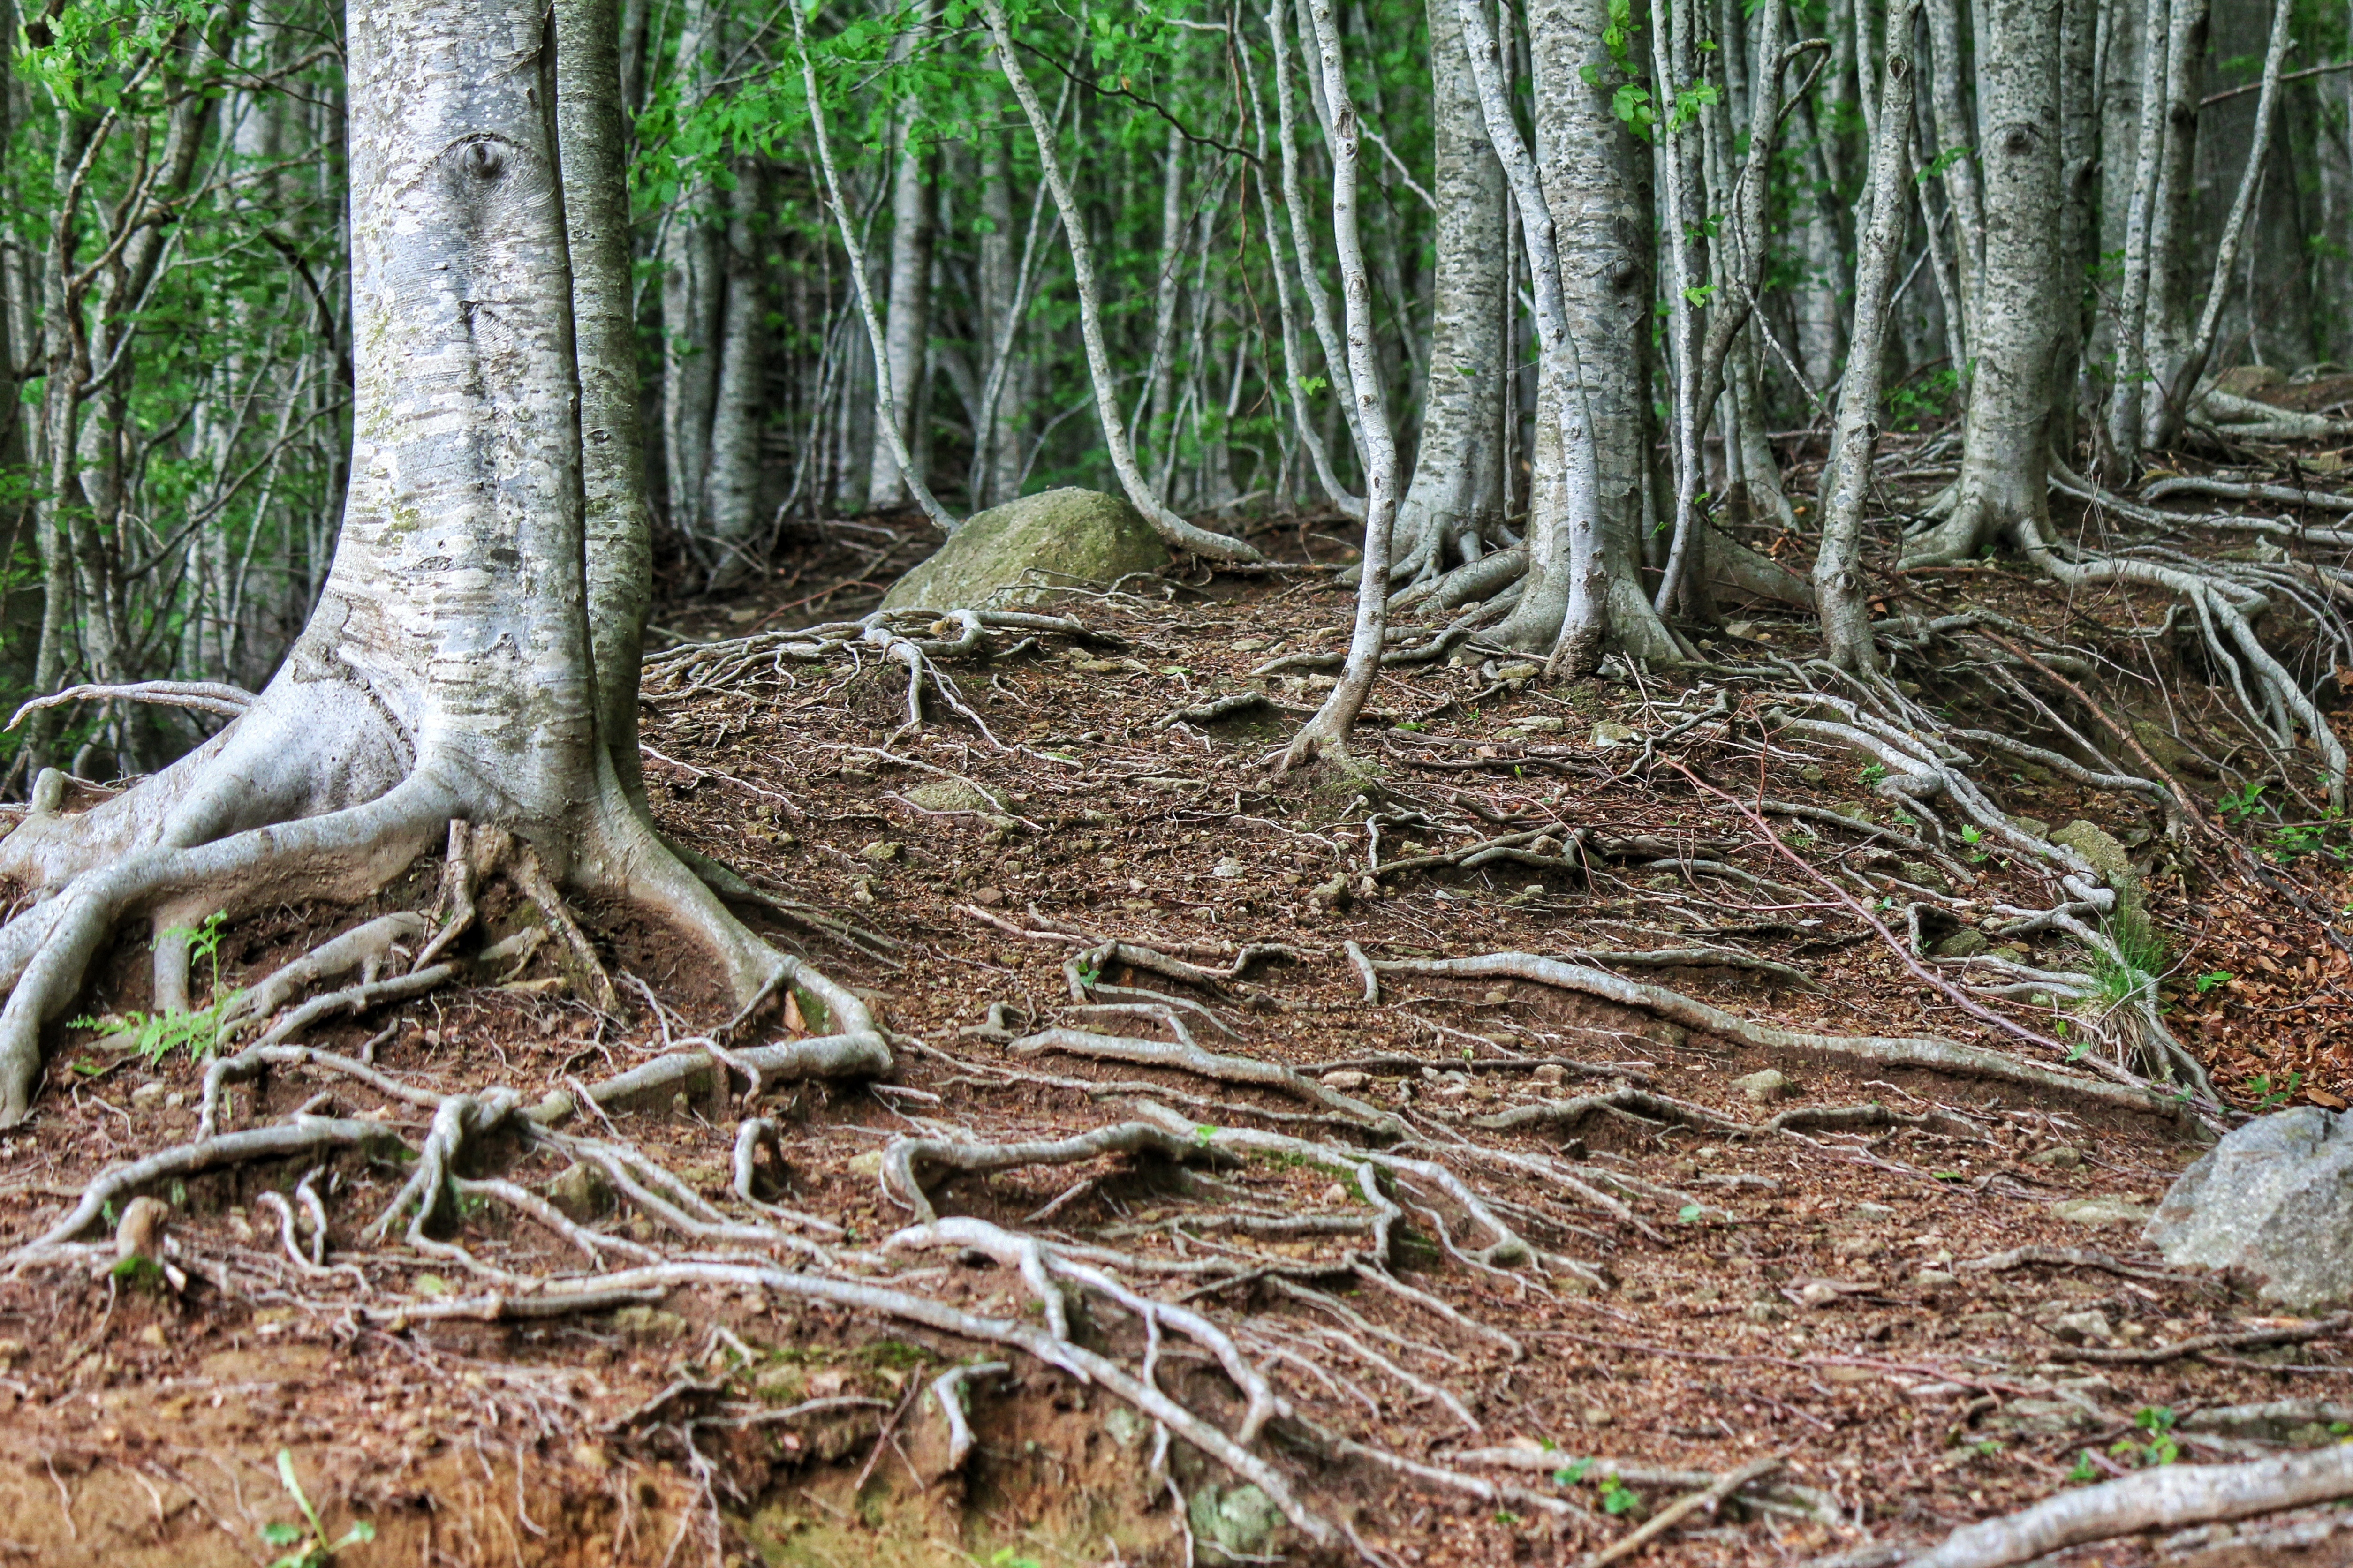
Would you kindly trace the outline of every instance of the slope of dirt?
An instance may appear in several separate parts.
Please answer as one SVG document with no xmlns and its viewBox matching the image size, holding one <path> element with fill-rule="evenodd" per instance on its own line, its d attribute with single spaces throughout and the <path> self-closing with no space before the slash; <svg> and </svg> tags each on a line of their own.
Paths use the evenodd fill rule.
<svg viewBox="0 0 2353 1568">
<path fill-rule="evenodd" d="M 2000 845 L 1949 837 L 1929 854 L 1865 757 L 1774 731 L 1771 673 L 1809 648 L 1810 627 L 1759 613 L 1709 638 L 1714 666 L 1550 687 L 1533 667 L 1469 652 L 1383 676 L 1352 773 L 1269 778 L 1262 763 L 1331 682 L 1328 668 L 1250 673 L 1287 655 L 1338 650 L 1346 601 L 1322 570 L 1185 578 L 1069 607 L 1092 633 L 940 667 L 964 705 L 909 731 L 900 666 L 752 650 L 725 680 L 651 679 L 643 713 L 652 800 L 666 832 L 817 913 L 769 912 L 770 935 L 860 991 L 898 1042 L 886 1082 L 772 1085 L 758 1108 L 784 1131 L 766 1195 L 870 1247 L 912 1221 L 876 1163 L 895 1139 L 1049 1140 L 1175 1106 L 1201 1135 L 1256 1128 L 1331 1146 L 1355 1135 L 1313 1086 L 1392 1117 L 1539 1248 L 1541 1268 L 1481 1260 L 1477 1215 L 1433 1177 L 1399 1181 L 1395 1291 L 1346 1269 L 1370 1207 L 1347 1161 L 1262 1146 L 1180 1162 L 1122 1156 L 932 1180 L 934 1206 L 1118 1258 L 1122 1276 L 1214 1315 L 1294 1408 L 1259 1445 L 1356 1543 L 1316 1552 L 1226 1473 L 1098 1388 L 987 1343 L 752 1287 L 690 1286 L 614 1311 L 479 1323 L 433 1315 L 470 1265 L 360 1236 L 407 1173 L 380 1152 L 249 1164 L 158 1185 L 191 1277 L 183 1288 L 97 1257 L 0 1279 L 0 1556 L 41 1563 L 266 1563 L 261 1528 L 300 1518 L 275 1465 L 282 1447 L 335 1538 L 356 1518 L 377 1531 L 341 1563 L 1152 1563 L 1353 1557 L 1408 1563 L 1578 1562 L 1711 1474 L 1778 1457 L 1773 1485 L 1668 1534 L 1646 1562 L 1794 1563 L 1880 1540 L 1912 1540 L 2161 1458 L 2218 1458 L 2333 1438 L 2325 1421 L 2254 1437 L 2197 1425 L 2207 1408 L 2337 1394 L 2352 1364 L 2324 1336 L 2144 1363 L 2125 1356 L 2184 1336 L 2297 1328 L 2226 1280 L 2171 1274 L 2140 1250 L 2137 1222 L 2206 1136 L 2184 1109 L 1753 1043 L 1528 979 L 1383 973 L 1371 1004 L 1348 944 L 1377 963 L 1512 952 L 1575 956 L 1780 1029 L 1837 1037 L 1936 1035 L 2076 1074 L 2088 1048 L 2129 1076 L 2131 1041 L 2098 1008 L 2022 989 L 1994 1010 L 2055 1049 L 2021 1042 L 1935 988 L 2087 966 L 2063 932 L 2002 936 L 1996 908 L 2048 904 L 2034 868 Z M 2155 811 L 2029 763 L 1979 774 L 2002 810 L 2052 826 L 2087 821 L 2125 847 L 2172 949 L 2162 986 L 2172 1024 L 2233 1093 L 2264 1072 L 2326 1104 L 2344 1087 L 2338 951 L 2308 941 L 2288 907 L 2207 876 Z M 548 1090 L 626 1070 L 713 1017 L 693 960 L 658 931 L 599 930 L 607 961 L 651 985 L 679 1016 L 600 1017 L 546 954 L 309 1037 L 419 1089 Z M 0 1248 L 37 1237 L 100 1169 L 191 1135 L 204 1066 L 178 1054 L 151 1065 L 68 1028 L 35 1121 L 0 1139 Z M 673 637 L 736 637 L 871 603 L 881 561 L 921 552 L 909 529 L 871 520 L 813 542 L 762 596 L 659 616 Z M 736 1106 L 712 1073 L 609 1124 L 708 1201 L 727 1204 Z M 1888 614 L 1985 605 L 2057 640 L 2165 613 L 2128 597 L 2069 605 L 1993 566 L 1894 584 Z M 1244 1405 L 1209 1354 L 1090 1297 L 1072 1328 L 1229 1431 Z M 430 1113 L 344 1080 L 286 1071 L 231 1091 L 237 1126 L 297 1110 L 376 1118 L 415 1145 Z M 889 1281 L 978 1314 L 1038 1320 L 1018 1271 L 953 1248 L 898 1255 Z M 1288 1064 L 1289 1088 L 1008 1042 L 1060 1026 Z M 2299 1538 L 2215 1535 L 2084 1550 L 2065 1562 L 2344 1561 L 2322 1517 Z M 457 1227 L 475 1265 L 523 1276 L 580 1267 L 576 1253 L 493 1204 L 462 1201 Z M 222 984 L 245 984 L 341 916 L 296 910 L 224 946 Z M 331 1219 L 323 1270 L 282 1249 L 274 1205 L 312 1173 Z M 932 1379 L 985 1358 L 1010 1370 L 970 1382 L 974 1457 L 952 1469 Z M 547 1149 L 490 1145 L 460 1172 L 546 1188 L 566 1163 Z M 1966 723 L 2009 697 L 1965 668 L 1910 689 Z M 586 1223 L 626 1243 L 662 1238 L 647 1213 L 587 1194 Z M 1113 939 L 1213 970 L 1271 943 L 1233 978 L 1202 981 L 1100 951 Z M 2268 861 L 2328 910 L 2346 901 L 2333 863 L 2315 854 Z M 139 1005 L 143 952 L 127 942 L 103 985 L 108 1006 Z M 1638 1097 L 1509 1123 L 1507 1114 L 1615 1090 Z M 1440 862 L 1515 831 L 1528 858 Z M 1265 700 L 1211 720 L 1171 716 L 1251 692 Z M 1425 1471 L 1342 1450 L 1309 1434 L 1339 1434 Z M 530 919 L 487 909 L 493 936 Z"/>
</svg>

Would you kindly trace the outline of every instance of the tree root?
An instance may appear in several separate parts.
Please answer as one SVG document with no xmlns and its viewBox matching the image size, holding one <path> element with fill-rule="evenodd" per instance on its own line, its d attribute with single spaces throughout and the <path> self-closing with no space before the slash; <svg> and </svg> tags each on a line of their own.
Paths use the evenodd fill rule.
<svg viewBox="0 0 2353 1568">
<path fill-rule="evenodd" d="M 2257 1346 L 2301 1343 L 2341 1334 L 2353 1324 L 2353 1312 L 2339 1312 L 2300 1325 L 2200 1335 L 2166 1344 L 2140 1347 L 2058 1347 L 2050 1352 L 2053 1359 L 2098 1364 L 2152 1365 L 2211 1350 L 2231 1350 Z"/>
<path fill-rule="evenodd" d="M 1602 971 L 1533 954 L 1504 952 L 1459 959 L 1378 961 L 1382 972 L 1439 976 L 1514 978 L 1575 992 L 1649 1013 L 1694 1030 L 1759 1048 L 1828 1055 L 1884 1067 L 1917 1068 L 1961 1077 L 1988 1079 L 2151 1114 L 2173 1115 L 2174 1104 L 2156 1093 L 2076 1077 L 1986 1049 L 1935 1037 L 1841 1037 L 1784 1030 L 1749 1023 L 1704 1003 L 1656 986 L 1628 981 Z"/>
<path fill-rule="evenodd" d="M 1016 1055 L 1033 1055 L 1049 1051 L 1174 1069 L 1224 1082 L 1270 1088 L 1323 1108 L 1347 1121 L 1387 1135 L 1402 1135 L 1403 1126 L 1394 1115 L 1305 1078 L 1284 1064 L 1209 1052 L 1198 1047 L 1125 1037 L 1103 1036 L 1069 1028 L 1052 1028 L 1015 1040 L 1008 1048 Z"/>
<path fill-rule="evenodd" d="M 2339 1447 L 2235 1466 L 2164 1466 L 2053 1498 L 2017 1514 L 1960 1528 L 1932 1551 L 1901 1560 L 1910 1568 L 2010 1568 L 2075 1544 L 2217 1521 L 2239 1519 L 2336 1500 L 2353 1493 L 2353 1447 Z"/>
<path fill-rule="evenodd" d="M 883 1152 L 881 1179 L 886 1195 L 913 1212 L 920 1225 L 932 1225 L 938 1217 L 925 1192 L 926 1182 L 948 1173 L 984 1173 L 1031 1166 L 1081 1163 L 1113 1153 L 1154 1153 L 1175 1162 L 1200 1153 L 1196 1143 L 1149 1122 L 1128 1122 L 1056 1141 L 998 1144 L 961 1143 L 934 1139 L 897 1139 Z"/>
</svg>

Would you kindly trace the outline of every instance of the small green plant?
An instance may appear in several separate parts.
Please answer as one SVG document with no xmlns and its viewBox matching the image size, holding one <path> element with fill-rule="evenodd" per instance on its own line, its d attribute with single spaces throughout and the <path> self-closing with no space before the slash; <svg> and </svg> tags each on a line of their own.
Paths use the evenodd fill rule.
<svg viewBox="0 0 2353 1568">
<path fill-rule="evenodd" d="M 2068 1473 L 2066 1479 L 2076 1484 L 2088 1484 L 2097 1481 L 2101 1473 L 2090 1449 L 2079 1450 L 2079 1458 L 2075 1465 Z"/>
<path fill-rule="evenodd" d="M 2140 998 L 2156 999 L 2157 976 L 2163 971 L 2169 957 L 2166 942 L 2136 899 L 2121 892 L 2107 922 L 2107 933 L 2114 951 L 2095 953 L 2094 970 L 2100 999 L 2112 1009 Z"/>
<path fill-rule="evenodd" d="M 2197 994 L 2203 995 L 2217 988 L 2227 984 L 2235 977 L 2232 972 L 2218 970 L 2196 976 L 2195 988 Z"/>
<path fill-rule="evenodd" d="M 290 1451 L 281 1448 L 276 1457 L 280 1481 L 301 1510 L 308 1527 L 276 1521 L 262 1528 L 263 1540 L 271 1547 L 294 1548 L 277 1558 L 269 1568 L 328 1568 L 338 1552 L 354 1544 L 374 1541 L 374 1526 L 366 1521 L 357 1521 L 339 1541 L 328 1543 L 320 1517 L 300 1485 Z"/>
<path fill-rule="evenodd" d="M 2269 1074 L 2253 1075 L 2248 1079 L 2244 1086 L 2245 1092 L 2255 1100 L 2256 1110 L 2267 1110 L 2285 1102 L 2298 1091 L 2304 1080 L 2304 1074 L 2291 1071 L 2276 1088 Z"/>
<path fill-rule="evenodd" d="M 2179 1459 L 2180 1449 L 2172 1434 L 2177 1417 L 2171 1406 L 2145 1406 L 2135 1414 L 2135 1426 L 2147 1436 L 2145 1439 L 2121 1438 L 2109 1448 L 2112 1456 L 2144 1468 L 2168 1465 Z"/>
<path fill-rule="evenodd" d="M 1704 1211 L 1703 1205 L 1694 1203 L 1683 1205 L 1679 1209 L 1677 1217 L 1680 1222 L 1685 1224 L 1693 1224 L 1697 1222 L 1703 1217 Z"/>
<path fill-rule="evenodd" d="M 1974 862 L 1982 862 L 1988 859 L 1990 852 L 1982 847 L 1985 836 L 1982 830 L 1973 825 L 1966 825 L 1960 830 L 1960 836 L 1965 843 L 1970 847 L 1971 852 L 1968 858 Z"/>
<path fill-rule="evenodd" d="M 1043 1568 L 1039 1559 L 1018 1553 L 1013 1548 L 1000 1548 L 989 1558 L 989 1568 Z"/>
<path fill-rule="evenodd" d="M 151 1068 L 175 1051 L 183 1051 L 193 1059 L 207 1059 L 223 1045 L 232 1017 L 247 994 L 243 990 L 221 992 L 219 952 L 225 931 L 225 912 L 217 911 L 195 927 L 174 927 L 159 934 L 155 941 L 185 940 L 191 960 L 203 959 L 209 964 L 211 1002 L 202 1009 L 83 1016 L 69 1021 L 69 1026 L 132 1035 L 132 1048 Z"/>
<path fill-rule="evenodd" d="M 1556 1484 L 1566 1487 L 1574 1485 L 1583 1480 L 1591 1468 L 1594 1460 L 1588 1458 L 1577 1459 L 1553 1473 L 1553 1479 Z M 1551 1446 L 1547 1443 L 1546 1447 L 1549 1452 Z"/>
<path fill-rule="evenodd" d="M 1631 1488 L 1627 1486 L 1615 1475 L 1606 1476 L 1600 1485 L 1599 1500 L 1604 1512 L 1612 1516 L 1622 1515 L 1638 1508 L 1641 1504 L 1640 1495 Z"/>
<path fill-rule="evenodd" d="M 2261 798 L 2268 785 L 2261 782 L 2251 782 L 2237 791 L 2225 791 L 2218 798 L 2218 808 L 2227 820 L 2235 825 L 2242 825 L 2261 810 Z"/>
<path fill-rule="evenodd" d="M 1874 786 L 1885 779 L 1888 771 L 1882 763 L 1873 763 L 1863 765 L 1860 772 L 1864 782 Z"/>
</svg>

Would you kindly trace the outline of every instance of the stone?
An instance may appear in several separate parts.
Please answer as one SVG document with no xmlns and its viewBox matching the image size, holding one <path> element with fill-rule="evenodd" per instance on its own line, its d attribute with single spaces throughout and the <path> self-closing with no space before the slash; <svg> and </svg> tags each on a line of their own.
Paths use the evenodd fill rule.
<svg viewBox="0 0 2353 1568">
<path fill-rule="evenodd" d="M 1831 1250 L 1834 1256 L 1849 1259 L 1872 1258 L 1882 1250 L 1883 1244 L 1875 1238 L 1865 1237 L 1849 1237 L 1840 1238 L 1832 1244 Z"/>
<path fill-rule="evenodd" d="M 1900 863 L 1899 869 L 1905 880 L 1936 892 L 1950 892 L 1949 883 L 1940 869 L 1925 861 L 1905 861 Z"/>
<path fill-rule="evenodd" d="M 1959 1283 L 1957 1276 L 1947 1270 L 1940 1268 L 1923 1268 L 1915 1276 L 1915 1285 L 1924 1289 L 1941 1289 L 1957 1288 Z"/>
<path fill-rule="evenodd" d="M 152 1109 L 160 1105 L 167 1091 L 166 1086 L 158 1080 L 139 1084 L 131 1093 L 130 1101 L 134 1109 Z"/>
<path fill-rule="evenodd" d="M 1557 733 L 1565 728 L 1565 721 L 1557 716 L 1548 715 L 1520 717 L 1510 721 L 1509 728 L 1525 733 Z"/>
<path fill-rule="evenodd" d="M 2047 839 L 2051 826 L 2043 819 L 2028 816 L 2014 816 L 2010 818 L 2011 825 L 2021 832 L 2036 839 Z"/>
<path fill-rule="evenodd" d="M 1773 1301 L 1760 1300 L 1750 1303 L 1744 1309 L 1744 1315 L 1749 1321 L 1761 1324 L 1767 1324 L 1781 1321 L 1786 1315 L 1780 1307 Z"/>
<path fill-rule="evenodd" d="M 2174 1265 L 2235 1269 L 2261 1282 L 2261 1295 L 2297 1311 L 2353 1300 L 2353 1125 L 2347 1114 L 2315 1106 L 2299 1106 L 2256 1119 L 2229 1132 L 2175 1182 L 2143 1234 Z"/>
<path fill-rule="evenodd" d="M 1071 587 L 1082 584 L 1105 585 L 1127 574 L 1155 571 L 1168 563 L 1167 549 L 1143 517 L 1122 498 L 1067 486 L 1018 499 L 971 517 L 932 555 L 902 576 L 884 597 L 883 608 L 1037 608 L 1061 603 Z"/>
<path fill-rule="evenodd" d="M 2083 857 L 2108 886 L 2122 895 L 2135 893 L 2138 887 L 2138 874 L 2121 841 L 2086 819 L 2071 822 L 2050 836 L 2052 843 L 2073 849 Z"/>
<path fill-rule="evenodd" d="M 1525 661 L 1514 661 L 1499 665 L 1497 671 L 1498 679 L 1506 681 L 1525 681 L 1535 679 L 1541 672 L 1541 666 L 1535 663 Z"/>
<path fill-rule="evenodd" d="M 923 810 L 939 813 L 995 811 L 995 805 L 978 788 L 962 780 L 934 779 L 913 786 L 902 792 L 905 799 Z"/>
<path fill-rule="evenodd" d="M 1808 1283 L 1799 1289 L 1799 1296 L 1802 1304 L 1812 1309 L 1820 1309 L 1835 1304 L 1840 1299 L 1840 1292 L 1829 1283 L 1818 1280 Z"/>
<path fill-rule="evenodd" d="M 866 1152 L 853 1157 L 848 1163 L 848 1169 L 852 1175 L 871 1179 L 880 1179 L 882 1171 L 883 1160 L 882 1152 L 879 1150 Z"/>
<path fill-rule="evenodd" d="M 1594 1428 L 1605 1428 L 1614 1424 L 1614 1414 L 1606 1408 L 1595 1405 L 1585 1407 L 1581 1413 L 1581 1421 L 1584 1426 Z"/>
<path fill-rule="evenodd" d="M 2027 1155 L 2024 1163 L 2064 1170 L 2077 1169 L 2084 1163 L 2081 1152 L 2069 1145 L 2058 1145 Z"/>
<path fill-rule="evenodd" d="M 860 853 L 866 859 L 879 864 L 891 862 L 898 859 L 902 853 L 902 846 L 894 841 L 881 840 L 869 843 L 861 848 Z"/>
<path fill-rule="evenodd" d="M 2105 1314 L 2094 1309 L 2059 1315 L 2048 1325 L 2054 1336 L 2070 1344 L 2080 1344 L 2089 1342 L 2103 1342 L 2115 1338 L 2113 1328 Z"/>
<path fill-rule="evenodd" d="M 1598 749 L 1606 749 L 1633 742 L 1639 738 L 1638 733 L 1631 726 L 1617 721 L 1605 721 L 1594 725 L 1590 734 L 1591 744 Z"/>
<path fill-rule="evenodd" d="M 1345 1092 L 1355 1092 L 1365 1088 L 1371 1079 L 1366 1071 L 1351 1069 L 1340 1069 L 1324 1073 L 1320 1080 L 1324 1087 Z"/>
<path fill-rule="evenodd" d="M 1566 1069 L 1558 1064 L 1546 1063 L 1535 1068 L 1530 1075 L 1532 1083 L 1541 1086 L 1552 1087 L 1563 1084 L 1566 1079 Z"/>
<path fill-rule="evenodd" d="M 1968 959 L 1981 955 L 1989 951 L 1990 944 L 1981 931 L 1965 927 L 1936 942 L 1930 949 L 1932 955 L 1942 958 Z"/>
<path fill-rule="evenodd" d="M 1783 1099 L 1793 1093 L 1796 1086 L 1792 1080 L 1778 1070 L 1767 1068 L 1733 1080 L 1731 1087 L 1740 1091 L 1753 1101 L 1764 1102 Z"/>
<path fill-rule="evenodd" d="M 2287 379 L 2284 372 L 2275 365 L 2241 365 L 2223 370 L 2214 378 L 2213 389 L 2227 395 L 2252 398 L 2284 384 Z"/>
<path fill-rule="evenodd" d="M 1228 1489 L 1210 1483 L 1200 1486 L 1188 1500 L 1187 1512 L 1195 1537 L 1212 1545 L 1216 1553 L 1230 1560 L 1261 1560 L 1271 1555 L 1269 1549 L 1284 1521 L 1281 1512 L 1260 1488 L 1247 1484 Z"/>
<path fill-rule="evenodd" d="M 1229 856 L 1219 859 L 1213 868 L 1211 876 L 1223 879 L 1236 879 L 1245 876 L 1246 868 L 1241 861 Z"/>
<path fill-rule="evenodd" d="M 681 1315 L 649 1306 L 630 1306 L 616 1310 L 611 1316 L 614 1328 L 624 1334 L 645 1340 L 675 1339 L 683 1334 L 689 1326 Z"/>
<path fill-rule="evenodd" d="M 1735 620 L 1725 624 L 1722 629 L 1725 637 L 1744 640 L 1754 639 L 1757 628 L 1753 622 L 1743 620 Z"/>
<path fill-rule="evenodd" d="M 613 1207 L 615 1194 L 606 1176 L 593 1166 L 575 1163 L 549 1181 L 542 1190 L 548 1201 L 567 1217 L 577 1223 L 590 1223 L 604 1216 Z"/>
<path fill-rule="evenodd" d="M 2052 1205 L 2050 1212 L 2057 1218 L 2086 1226 L 2099 1226 L 2142 1223 L 2151 1218 L 2151 1211 L 2145 1205 L 2116 1197 L 2108 1196 L 2063 1201 Z"/>
<path fill-rule="evenodd" d="M 1825 770 L 1817 764 L 1807 764 L 1798 769 L 1798 775 L 1801 781 L 1810 785 L 1819 786 L 1826 781 L 1828 775 Z"/>
</svg>

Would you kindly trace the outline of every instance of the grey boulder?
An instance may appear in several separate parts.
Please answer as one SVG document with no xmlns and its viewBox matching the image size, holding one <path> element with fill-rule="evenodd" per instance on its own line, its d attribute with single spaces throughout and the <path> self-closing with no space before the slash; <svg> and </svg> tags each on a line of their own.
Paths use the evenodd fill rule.
<svg viewBox="0 0 2353 1568">
<path fill-rule="evenodd" d="M 1166 549 L 1149 523 L 1123 498 L 1067 487 L 1027 496 L 977 514 L 963 524 L 934 553 L 902 575 L 883 598 L 884 608 L 975 609 L 1034 609 L 1061 602 L 1073 585 L 1104 586 L 1131 573 L 1155 571 L 1170 561 Z"/>
<path fill-rule="evenodd" d="M 2234 1130 L 2185 1172 L 2170 1189 L 2143 1234 L 2172 1264 L 2239 1270 L 2260 1282 L 2262 1295 L 2296 1311 L 2353 1300 L 2353 1123 L 2343 1114 L 2307 1105 L 2263 1117 Z"/>
</svg>

